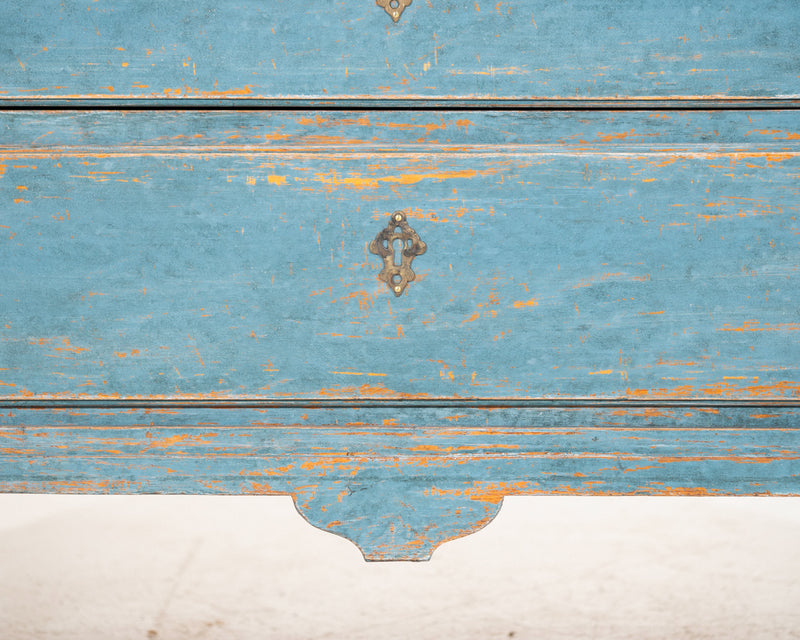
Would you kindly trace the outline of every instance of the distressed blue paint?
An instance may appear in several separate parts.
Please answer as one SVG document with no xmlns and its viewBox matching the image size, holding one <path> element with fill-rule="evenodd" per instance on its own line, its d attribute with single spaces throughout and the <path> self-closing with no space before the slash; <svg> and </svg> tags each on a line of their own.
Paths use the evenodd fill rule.
<svg viewBox="0 0 800 640">
<path fill-rule="evenodd" d="M 750 495 L 754 494 L 793 495 L 800 493 L 800 441 L 797 429 L 577 428 L 397 428 L 233 427 L 201 426 L 194 427 L 86 428 L 38 427 L 0 429 L 0 490 L 8 492 L 270 494 L 290 493 L 303 516 L 315 525 L 353 540 L 369 559 L 426 559 L 439 543 L 482 527 L 497 513 L 504 495 Z"/>
<path fill-rule="evenodd" d="M 16 0 L 4 2 L 0 30 L 0 99 L 30 101 L 43 98 L 91 98 L 95 103 L 135 97 L 153 103 L 174 99 L 224 100 L 228 99 L 259 100 L 364 98 L 579 99 L 644 97 L 800 97 L 796 35 L 800 30 L 800 11 L 795 0 L 702 0 L 615 2 L 584 0 L 551 3 L 517 0 L 500 4 L 478 0 L 414 3 L 396 26 L 373 2 L 301 3 L 288 0 L 264 2 L 232 0 L 102 0 L 90 3 L 73 0 Z"/>
<path fill-rule="evenodd" d="M 1 266 L 4 325 L 0 327 L 4 395 L 229 397 L 629 397 L 780 398 L 797 396 L 799 361 L 797 216 L 800 144 L 795 113 L 678 114 L 661 145 L 656 114 L 559 115 L 546 135 L 547 118 L 507 115 L 443 114 L 457 142 L 417 143 L 417 128 L 430 114 L 405 114 L 393 120 L 393 142 L 375 125 L 315 124 L 318 137 L 350 126 L 377 133 L 378 139 L 360 153 L 342 150 L 346 136 L 315 138 L 310 123 L 331 114 L 259 117 L 269 125 L 236 128 L 243 115 L 216 116 L 204 147 L 170 116 L 154 137 L 154 124 L 142 124 L 148 141 L 132 145 L 139 124 L 151 114 L 95 114 L 74 120 L 63 137 L 77 140 L 90 120 L 103 122 L 96 146 L 66 145 L 26 116 L 5 115 L 10 134 L 1 158 L 5 259 Z M 413 264 L 420 277 L 397 301 L 377 279 L 379 260 L 365 251 L 388 212 L 406 209 L 429 250 Z M 283 127 L 292 139 L 275 143 L 236 140 Z M 548 142 L 498 145 L 505 130 Z"/>
<path fill-rule="evenodd" d="M 590 0 L 550 3 L 416 2 L 395 26 L 372 4 L 303 5 L 294 2 L 107 0 L 7 2 L 0 25 L 0 103 L 11 105 L 372 105 L 375 111 L 272 113 L 0 113 L 0 492 L 290 494 L 309 522 L 355 541 L 369 559 L 426 559 L 438 544 L 487 524 L 506 495 L 799 495 L 797 214 L 800 129 L 797 112 L 387 113 L 388 105 L 659 106 L 798 105 L 800 9 L 793 0 L 612 3 Z M 400 300 L 394 300 L 375 278 L 379 266 L 365 248 L 396 208 L 405 208 L 430 250 L 414 264 L 421 277 Z M 77 398 L 109 399 L 104 406 L 79 406 Z M 271 408 L 247 408 L 247 399 L 275 401 Z M 151 406 L 124 406 L 133 397 Z M 199 403 L 230 398 L 229 406 Z"/>
</svg>

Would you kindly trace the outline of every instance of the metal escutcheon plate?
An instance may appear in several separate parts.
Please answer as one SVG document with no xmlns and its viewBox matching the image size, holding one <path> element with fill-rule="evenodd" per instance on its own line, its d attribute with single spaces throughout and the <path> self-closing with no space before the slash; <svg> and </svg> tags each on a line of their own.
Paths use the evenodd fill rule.
<svg viewBox="0 0 800 640">
<path fill-rule="evenodd" d="M 425 253 L 427 246 L 409 225 L 405 214 L 401 211 L 397 211 L 392 214 L 388 224 L 369 245 L 370 252 L 381 257 L 384 264 L 379 277 L 397 297 L 401 296 L 409 283 L 415 280 L 416 275 L 411 268 L 411 264 L 414 258 Z"/>
</svg>

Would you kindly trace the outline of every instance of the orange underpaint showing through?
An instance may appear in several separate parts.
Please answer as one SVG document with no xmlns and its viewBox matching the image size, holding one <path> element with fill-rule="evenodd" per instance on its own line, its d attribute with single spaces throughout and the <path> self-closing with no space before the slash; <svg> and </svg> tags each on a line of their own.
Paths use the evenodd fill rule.
<svg viewBox="0 0 800 640">
<path fill-rule="evenodd" d="M 425 495 L 433 497 L 467 497 L 472 500 L 494 504 L 500 503 L 505 496 L 514 495 L 525 495 L 531 483 L 527 481 L 519 481 L 517 482 L 475 482 L 472 487 L 467 487 L 460 489 L 439 489 L 435 486 L 425 490 Z"/>
<path fill-rule="evenodd" d="M 635 138 L 642 139 L 648 137 L 656 137 L 660 135 L 660 133 L 651 133 L 647 134 L 643 133 L 636 133 L 634 129 L 618 133 L 611 133 L 605 134 L 599 131 L 596 136 L 598 140 L 603 142 L 626 141 L 630 138 Z"/>
<path fill-rule="evenodd" d="M 75 354 L 89 351 L 89 348 L 76 347 L 71 344 L 69 339 L 65 336 L 59 336 L 61 337 L 46 338 L 30 339 L 28 344 L 42 346 L 52 346 L 54 351 L 59 352 L 75 353 Z"/>
<path fill-rule="evenodd" d="M 687 456 L 683 457 L 677 456 L 667 456 L 655 458 L 657 463 L 664 464 L 687 462 L 722 461 L 746 464 L 768 464 L 778 461 L 789 461 L 800 460 L 800 456 L 789 456 L 764 455 L 766 456 Z"/>
<path fill-rule="evenodd" d="M 287 185 L 287 180 L 286 176 L 272 175 L 268 175 L 267 182 L 268 180 L 268 184 L 275 185 Z"/>
<path fill-rule="evenodd" d="M 414 447 L 409 447 L 408 451 L 423 453 L 447 454 L 457 452 L 481 452 L 486 448 L 481 446 L 474 446 L 466 445 L 446 447 L 435 445 L 419 445 Z M 518 450 L 521 445 L 511 444 L 494 444 L 489 448 L 493 449 L 510 450 Z M 470 456 L 471 461 L 478 458 L 484 458 L 488 456 Z M 489 458 L 494 457 L 489 454 Z"/>
<path fill-rule="evenodd" d="M 755 320 L 749 320 L 744 322 L 742 326 L 736 327 L 726 324 L 717 331 L 734 332 L 753 332 L 776 331 L 800 331 L 800 324 L 794 323 L 776 324 L 778 325 L 763 324 Z"/>
<path fill-rule="evenodd" d="M 431 397 L 426 393 L 406 393 L 400 392 L 387 388 L 378 382 L 377 384 L 366 384 L 358 386 L 345 386 L 320 389 L 318 393 L 321 397 L 352 397 L 375 398 L 395 398 L 418 399 Z"/>
<path fill-rule="evenodd" d="M 288 465 L 274 469 L 265 469 L 261 471 L 258 475 L 267 476 L 281 476 L 290 471 L 294 468 L 294 464 L 288 464 Z"/>
<path fill-rule="evenodd" d="M 275 491 L 268 483 L 260 482 L 251 482 L 250 489 L 245 491 L 246 493 L 254 495 L 274 495 L 285 494 L 285 492 Z"/>
<path fill-rule="evenodd" d="M 327 118 L 323 118 L 321 115 L 317 114 L 314 118 L 306 117 L 302 117 L 297 120 L 298 124 L 307 126 L 308 125 L 316 125 L 318 126 L 329 121 Z"/>
<path fill-rule="evenodd" d="M 538 306 L 538 298 L 532 298 L 527 301 L 515 301 L 512 306 L 516 309 L 527 307 L 533 307 Z"/>
<path fill-rule="evenodd" d="M 567 485 L 562 485 L 545 489 L 535 489 L 527 491 L 523 495 L 539 496 L 568 495 L 575 496 L 579 495 L 586 496 L 590 495 L 601 496 L 630 495 L 630 492 L 622 492 L 610 490 L 604 490 L 594 486 L 590 482 L 585 485 L 576 487 Z M 636 488 L 636 494 L 647 495 L 676 496 L 702 496 L 725 495 L 723 492 L 711 491 L 703 487 L 673 487 L 665 486 L 660 483 L 652 483 L 648 485 Z"/>
<path fill-rule="evenodd" d="M 617 409 L 610 412 L 610 415 L 615 416 L 653 417 L 673 417 L 673 412 L 665 412 L 661 410 L 653 408 L 646 408 L 644 409 Z"/>
<path fill-rule="evenodd" d="M 334 171 L 327 174 L 315 174 L 315 180 L 324 184 L 335 186 L 345 186 L 359 189 L 364 188 L 376 189 L 383 183 L 399 185 L 413 185 L 428 179 L 438 181 L 453 179 L 469 179 L 479 175 L 476 170 L 464 170 L 437 172 L 413 173 L 376 177 L 341 177 Z M 495 172 L 491 170 L 481 171 L 481 175 Z"/>
<path fill-rule="evenodd" d="M 427 135 L 436 130 L 445 130 L 447 126 L 445 122 L 443 121 L 439 123 L 418 124 L 400 123 L 376 123 L 376 126 L 385 126 L 391 129 L 405 130 L 424 129 Z"/>
<path fill-rule="evenodd" d="M 668 361 L 663 359 L 664 358 L 660 358 L 656 361 L 656 365 L 671 366 L 699 366 L 699 363 L 694 361 L 684 361 L 672 360 Z"/>
<path fill-rule="evenodd" d="M 330 374 L 341 375 L 366 376 L 377 377 L 385 377 L 389 374 L 383 373 L 366 372 L 350 371 L 331 371 Z"/>
<path fill-rule="evenodd" d="M 727 397 L 731 398 L 740 397 L 744 398 L 767 397 L 795 397 L 800 396 L 800 383 L 792 381 L 783 381 L 771 384 L 739 386 L 723 381 L 706 386 L 698 387 L 690 385 L 683 385 L 669 389 L 637 389 L 627 388 L 625 393 L 627 397 L 660 399 L 702 397 Z"/>
<path fill-rule="evenodd" d="M 360 310 L 365 311 L 370 309 L 374 305 L 374 300 L 372 296 L 369 292 L 362 290 L 356 290 L 345 296 L 331 300 L 331 304 L 339 302 L 343 302 L 347 303 L 352 300 L 357 300 Z"/>
<path fill-rule="evenodd" d="M 245 88 L 235 88 L 222 91 L 202 91 L 196 88 L 192 88 L 188 86 L 181 88 L 174 89 L 170 88 L 164 88 L 163 93 L 168 97 L 190 96 L 200 98 L 213 98 L 247 96 L 252 95 L 252 85 L 245 85 Z"/>
<path fill-rule="evenodd" d="M 40 492 L 43 484 L 45 493 L 72 494 L 107 494 L 114 493 L 123 494 L 140 492 L 143 483 L 124 480 L 102 481 L 83 480 L 81 481 L 48 481 L 42 484 L 36 483 L 29 487 L 26 483 L 19 483 L 18 489 L 27 492 Z"/>
<path fill-rule="evenodd" d="M 800 133 L 784 132 L 783 130 L 767 129 L 760 130 L 753 130 L 749 131 L 744 135 L 759 134 L 772 136 L 772 140 L 800 140 Z M 780 137 L 776 134 L 785 134 L 784 136 Z"/>
<path fill-rule="evenodd" d="M 104 293 L 102 293 L 90 291 L 81 296 L 81 301 L 83 301 L 87 298 L 89 298 L 97 296 L 105 296 L 108 294 Z"/>
<path fill-rule="evenodd" d="M 209 445 L 214 443 L 213 438 L 217 437 L 217 433 L 207 433 L 198 435 L 186 434 L 179 434 L 150 442 L 142 451 L 147 451 L 153 449 L 169 448 L 178 445 L 196 446 L 203 445 Z"/>
<path fill-rule="evenodd" d="M 351 476 L 355 476 L 358 472 L 364 468 L 365 459 L 347 455 L 341 455 L 337 456 L 321 456 L 312 460 L 309 460 L 300 465 L 300 469 L 304 471 L 315 471 L 319 476 L 324 476 L 331 472 L 337 471 L 339 472 L 346 471 Z"/>
</svg>

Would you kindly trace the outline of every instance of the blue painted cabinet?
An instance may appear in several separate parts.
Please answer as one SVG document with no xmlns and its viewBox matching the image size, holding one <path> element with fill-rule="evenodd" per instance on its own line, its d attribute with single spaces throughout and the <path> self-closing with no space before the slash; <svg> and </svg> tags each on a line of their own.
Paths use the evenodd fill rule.
<svg viewBox="0 0 800 640">
<path fill-rule="evenodd" d="M 800 198 L 800 54 L 791 41 L 800 24 L 795 2 L 610 3 L 597 1 L 412 3 L 397 16 L 370 2 L 301 7 L 289 2 L 35 1 L 6 3 L 0 27 L 0 374 L 0 490 L 18 492 L 289 494 L 309 522 L 355 541 L 368 559 L 426 559 L 437 545 L 488 524 L 507 495 L 800 495 L 798 213 Z M 377 249 L 394 229 L 393 214 L 399 211 L 420 241 Z M 382 270 L 403 263 L 416 275 L 386 282 Z"/>
</svg>

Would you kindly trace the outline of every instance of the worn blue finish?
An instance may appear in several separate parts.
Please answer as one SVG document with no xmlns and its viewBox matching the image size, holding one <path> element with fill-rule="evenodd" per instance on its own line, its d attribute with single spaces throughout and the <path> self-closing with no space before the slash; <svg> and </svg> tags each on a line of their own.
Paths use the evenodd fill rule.
<svg viewBox="0 0 800 640">
<path fill-rule="evenodd" d="M 380 427 L 357 425 L 346 427 L 240 427 L 201 425 L 194 427 L 0 427 L 0 491 L 103 493 L 292 494 L 299 511 L 313 524 L 353 540 L 368 559 L 426 559 L 438 544 L 486 525 L 498 511 L 504 495 L 795 495 L 800 493 L 800 439 L 796 428 L 729 429 L 629 427 L 625 428 L 549 427 Z"/>
<path fill-rule="evenodd" d="M 374 2 L 304 3 L 286 1 L 12 0 L 0 8 L 0 105 L 22 109 L 0 113 L 0 492 L 289 494 L 310 523 L 353 540 L 369 559 L 426 559 L 439 543 L 481 528 L 497 513 L 505 495 L 800 495 L 800 328 L 798 268 L 800 136 L 800 107 L 800 5 L 793 0 L 705 1 L 414 2 L 396 26 Z M 419 278 L 397 300 L 377 278 L 381 263 L 366 247 L 400 208 L 429 249 L 413 263 Z M 123 111 L 124 107 L 302 107 L 302 111 Z M 50 105 L 107 107 L 105 111 L 36 111 Z M 485 111 L 510 106 L 574 109 L 565 111 Z M 411 104 L 427 111 L 391 111 Z"/>
<path fill-rule="evenodd" d="M 144 113 L 43 116 L 6 113 L 0 184 L 6 260 L 0 266 L 4 320 L 0 335 L 4 397 L 171 397 L 368 398 L 503 397 L 795 398 L 800 355 L 797 222 L 800 127 L 794 112 L 722 113 L 538 114 L 440 113 L 441 139 L 417 142 L 431 114 L 329 114 L 238 114 L 156 120 Z M 400 207 L 429 248 L 413 265 L 419 277 L 398 301 L 377 278 L 381 263 L 366 247 Z"/>
<path fill-rule="evenodd" d="M 800 51 L 795 38 L 800 30 L 800 7 L 795 0 L 701 0 L 614 2 L 595 0 L 486 2 L 473 0 L 413 3 L 396 26 L 375 2 L 321 2 L 213 0 L 112 0 L 8 0 L 0 12 L 0 100 L 22 102 L 83 99 L 112 105 L 114 100 L 141 100 L 153 105 L 173 100 L 261 102 L 355 99 L 482 100 L 548 100 L 654 98 L 800 98 Z"/>
</svg>

